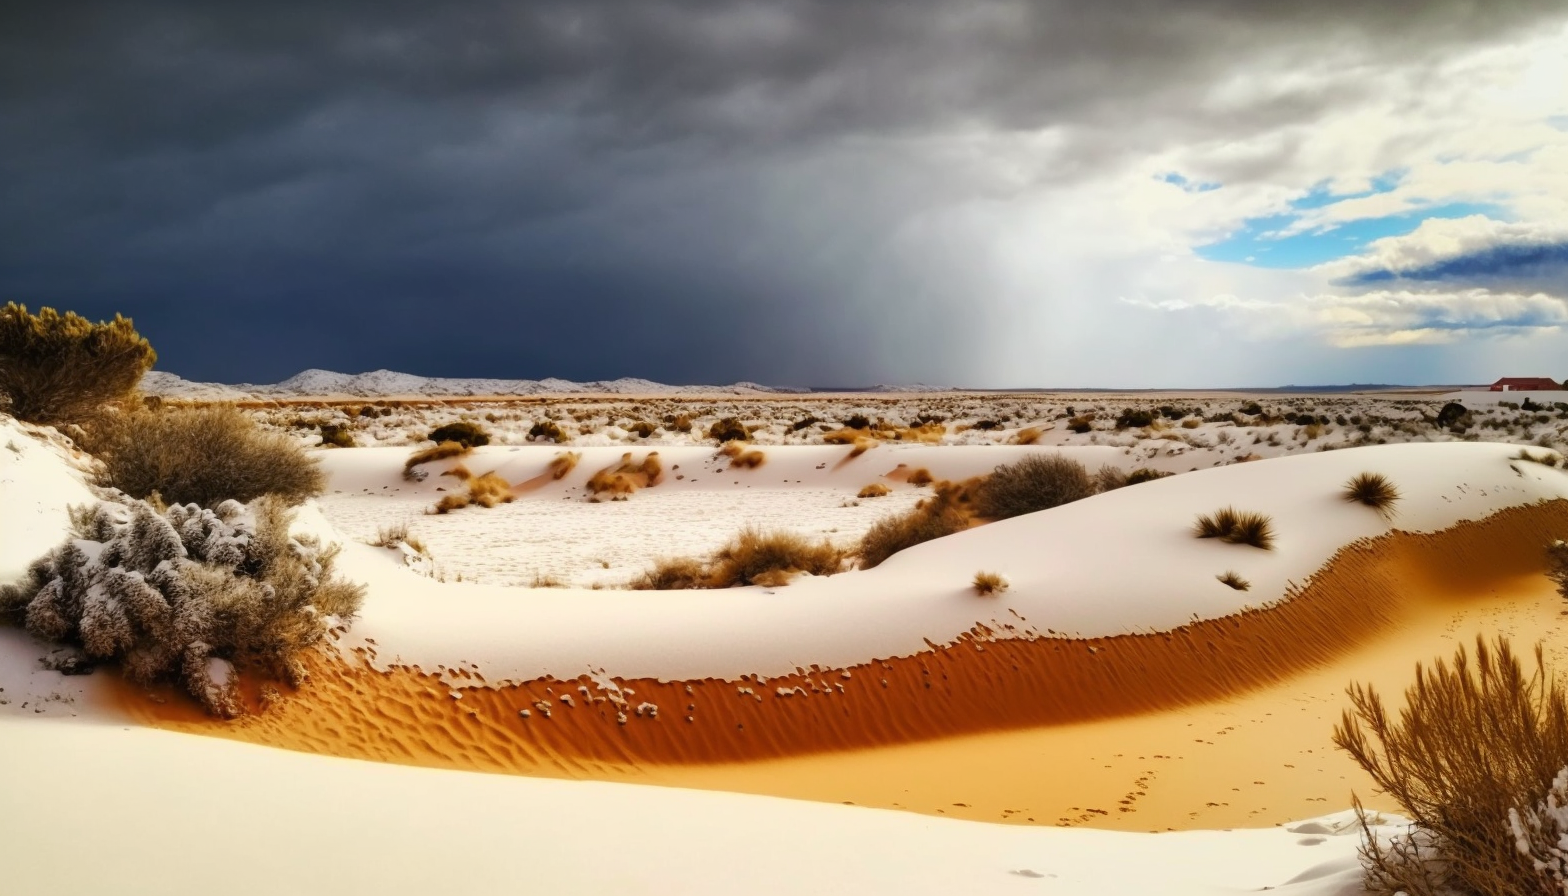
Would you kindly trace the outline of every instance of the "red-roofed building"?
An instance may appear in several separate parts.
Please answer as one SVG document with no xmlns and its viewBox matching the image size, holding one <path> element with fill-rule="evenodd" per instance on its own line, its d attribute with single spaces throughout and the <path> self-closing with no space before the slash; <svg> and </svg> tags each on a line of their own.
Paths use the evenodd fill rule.
<svg viewBox="0 0 1568 896">
<path fill-rule="evenodd" d="M 1561 384 L 1549 378 L 1501 378 L 1490 386 L 1490 391 L 1555 391 L 1564 389 Z"/>
</svg>

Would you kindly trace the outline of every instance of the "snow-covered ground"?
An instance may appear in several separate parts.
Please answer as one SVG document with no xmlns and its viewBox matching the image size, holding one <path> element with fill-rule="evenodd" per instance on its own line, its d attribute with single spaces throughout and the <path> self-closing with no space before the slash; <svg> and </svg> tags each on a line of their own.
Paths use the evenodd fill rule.
<svg viewBox="0 0 1568 896">
<path fill-rule="evenodd" d="M 619 504 L 585 504 L 583 481 L 621 456 L 626 447 L 489 446 L 463 462 L 476 473 L 494 470 L 513 483 L 537 482 L 509 506 L 416 517 L 453 482 L 436 463 L 423 483 L 402 480 L 403 447 L 322 451 L 330 493 L 301 512 L 300 525 L 346 544 L 341 569 L 371 586 L 365 609 L 344 644 L 373 647 L 379 664 L 468 665 L 492 681 L 585 674 L 670 680 L 788 674 L 803 666 L 835 667 L 922 652 L 982 625 L 1019 634 L 1108 635 L 1168 629 L 1279 599 L 1348 543 L 1396 529 L 1428 533 L 1512 507 L 1568 497 L 1568 471 L 1519 459 L 1517 446 L 1497 444 L 1393 444 L 1201 469 L 925 543 L 872 570 L 798 580 L 787 587 L 668 593 L 518 587 L 437 581 L 409 572 L 395 552 L 353 542 L 376 526 L 411 520 L 443 563 L 491 550 L 485 533 L 526 544 L 510 561 L 519 573 L 546 555 L 605 560 L 618 575 L 660 540 L 695 549 L 734 532 L 737 517 L 785 520 L 795 506 L 816 514 L 844 510 L 843 537 L 867 522 L 858 510 L 906 505 L 920 492 L 888 474 L 924 466 L 940 478 L 965 478 L 1044 447 L 1002 446 L 984 429 L 976 444 L 902 445 L 886 442 L 851 459 L 849 447 L 799 444 L 771 448 L 761 468 L 732 471 L 711 445 L 661 444 L 668 480 Z M 1141 834 L 999 825 L 755 796 L 439 771 L 307 755 L 142 728 L 129 720 L 102 675 L 70 679 L 37 666 L 45 646 L 14 630 L 0 630 L 0 864 L 16 893 L 207 893 L 220 881 L 224 892 L 449 893 L 1016 893 L 1207 896 L 1264 890 L 1296 896 L 1346 896 L 1359 891 L 1358 834 L 1343 815 L 1270 829 Z M 48 434 L 0 418 L 0 524 L 0 581 L 9 581 L 67 530 L 66 506 L 86 500 L 81 461 Z M 1270 514 L 1278 539 L 1272 551 L 1193 538 L 1192 518 L 1226 505 Z M 1387 474 L 1403 495 L 1387 516 L 1341 499 L 1343 482 L 1365 471 Z M 1150 459 L 1133 446 L 1082 442 L 1069 450 L 1088 464 L 1132 468 Z M 563 480 L 538 481 L 557 450 L 583 450 L 579 467 Z M 982 600 L 968 585 L 980 569 L 1005 573 L 1012 588 Z M 842 507 L 861 486 L 888 481 L 897 496 Z M 1252 591 L 1235 591 L 1215 579 L 1229 568 L 1251 580 Z M 617 533 L 635 548 L 599 557 Z M 703 533 L 677 544 L 676 529 Z"/>
</svg>

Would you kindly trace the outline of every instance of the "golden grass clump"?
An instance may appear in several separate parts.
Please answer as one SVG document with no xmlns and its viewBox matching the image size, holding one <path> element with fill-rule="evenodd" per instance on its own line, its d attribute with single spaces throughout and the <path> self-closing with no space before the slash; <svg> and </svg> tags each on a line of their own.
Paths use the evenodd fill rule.
<svg viewBox="0 0 1568 896">
<path fill-rule="evenodd" d="M 513 499 L 510 483 L 494 472 L 488 472 L 469 481 L 469 495 L 471 502 L 485 508 L 491 508 L 501 503 L 510 503 Z"/>
<path fill-rule="evenodd" d="M 856 550 L 863 570 L 879 565 L 894 554 L 921 543 L 962 531 L 968 527 L 967 501 L 974 482 L 960 483 L 942 483 L 937 486 L 937 495 L 902 514 L 897 514 L 877 520 L 863 536 Z"/>
<path fill-rule="evenodd" d="M 1361 852 L 1369 891 L 1427 896 L 1454 893 L 1519 896 L 1561 895 L 1568 864 L 1556 839 L 1566 832 L 1556 830 L 1542 802 L 1568 784 L 1561 776 L 1568 765 L 1568 695 L 1546 666 L 1541 646 L 1535 648 L 1535 670 L 1527 676 L 1505 637 L 1491 644 L 1478 635 L 1473 659 L 1462 646 L 1450 664 L 1439 659 L 1429 668 L 1417 665 L 1415 681 L 1405 692 L 1404 706 L 1395 718 L 1372 687 L 1352 683 L 1348 691 L 1352 705 L 1333 732 L 1333 741 L 1365 770 L 1379 790 L 1391 795 L 1414 824 L 1414 830 L 1383 844 L 1369 835 Z"/>
<path fill-rule="evenodd" d="M 204 407 L 168 408 L 155 412 L 140 409 L 101 417 L 85 447 L 105 463 L 96 484 L 122 490 L 133 497 L 147 498 L 156 493 L 168 504 L 195 503 L 204 507 L 215 507 L 227 498 L 246 503 L 269 493 L 294 505 L 323 491 L 326 479 L 315 462 L 292 437 L 263 430 L 260 424 L 231 404 Z"/>
<path fill-rule="evenodd" d="M 884 497 L 891 493 L 889 487 L 881 483 L 871 483 L 864 487 L 858 492 L 857 497 L 864 499 Z"/>
<path fill-rule="evenodd" d="M 907 483 L 912 486 L 919 487 L 933 483 L 935 479 L 928 469 L 922 467 L 914 470 L 909 473 L 906 479 Z"/>
<path fill-rule="evenodd" d="M 404 463 L 405 479 L 409 478 L 408 473 L 420 465 L 453 457 L 465 456 L 473 452 L 471 447 L 455 441 L 443 441 L 431 447 L 415 451 Z"/>
<path fill-rule="evenodd" d="M 1348 502 L 1359 503 L 1381 511 L 1388 509 L 1400 499 L 1400 493 L 1390 480 L 1384 475 L 1379 473 L 1363 472 L 1356 475 L 1345 484 L 1342 497 Z"/>
<path fill-rule="evenodd" d="M 658 485 L 663 479 L 663 467 L 658 452 L 651 452 L 640 462 L 633 462 L 631 452 L 626 452 L 618 463 L 596 472 L 590 479 L 587 485 L 591 501 L 616 500 L 625 500 L 638 489 Z"/>
<path fill-rule="evenodd" d="M 1550 467 L 1556 467 L 1561 457 L 1553 452 L 1549 452 L 1543 455 L 1537 455 L 1526 449 L 1521 449 L 1515 459 L 1522 460 Z"/>
<path fill-rule="evenodd" d="M 764 464 L 767 456 L 761 451 L 747 448 L 744 442 L 736 441 L 728 441 L 720 450 L 719 454 L 730 459 L 729 469 L 754 469 Z"/>
<path fill-rule="evenodd" d="M 563 451 L 554 456 L 547 467 L 552 479 L 557 481 L 564 478 L 575 468 L 582 458 L 582 454 L 578 452 Z"/>
<path fill-rule="evenodd" d="M 826 540 L 814 542 L 795 533 L 785 531 L 765 532 L 749 526 L 705 561 L 692 558 L 663 558 L 630 585 L 634 590 L 665 590 L 703 588 L 717 589 L 751 585 L 781 587 L 800 574 L 831 575 L 841 570 L 845 554 Z"/>
<path fill-rule="evenodd" d="M 1250 590 L 1250 583 L 1234 571 L 1228 570 L 1225 573 L 1217 575 L 1216 579 L 1231 588 L 1240 591 L 1245 591 Z"/>
<path fill-rule="evenodd" d="M 1199 538 L 1218 538 L 1227 543 L 1248 545 L 1267 550 L 1272 549 L 1274 535 L 1271 518 L 1263 514 L 1249 511 L 1238 511 L 1228 506 L 1212 514 L 1200 514 L 1194 524 L 1194 534 Z"/>
<path fill-rule="evenodd" d="M 1043 434 L 1043 430 L 1037 427 L 1027 427 L 1018 431 L 1012 440 L 1014 444 L 1021 445 L 1031 445 L 1036 444 Z"/>
<path fill-rule="evenodd" d="M 976 573 L 972 585 L 977 595 L 986 596 L 1006 591 L 1009 586 L 1008 581 L 998 573 L 981 571 Z"/>
</svg>

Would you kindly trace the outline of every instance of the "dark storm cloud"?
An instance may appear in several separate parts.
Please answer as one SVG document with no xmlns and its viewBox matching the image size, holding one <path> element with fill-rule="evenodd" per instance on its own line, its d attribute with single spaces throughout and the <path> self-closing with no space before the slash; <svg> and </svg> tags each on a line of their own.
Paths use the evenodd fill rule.
<svg viewBox="0 0 1568 896">
<path fill-rule="evenodd" d="M 1363 286 L 1406 283 L 1537 290 L 1568 298 L 1568 242 L 1540 243 L 1510 243 L 1504 242 L 1416 266 L 1399 269 L 1379 268 L 1361 272 L 1339 281 L 1342 285 Z"/>
<path fill-rule="evenodd" d="M 846 382 L 869 378 L 962 379 L 964 366 L 941 349 L 981 335 L 958 276 L 942 282 L 925 270 L 870 270 L 886 233 L 919 209 L 970 189 L 879 146 L 945 129 L 1067 129 L 1069 136 L 1046 176 L 1070 179 L 1176 133 L 1221 133 L 1310 118 L 1340 98 L 1322 89 L 1281 93 L 1239 108 L 1212 109 L 1195 101 L 1215 80 L 1246 65 L 1292 64 L 1330 51 L 1421 62 L 1518 31 L 1560 6 L 1519 3 L 977 2 L 728 4 L 565 0 L 521 3 L 334 2 L 33 4 L 6 12 L 0 34 L 0 291 L 6 298 L 70 307 L 99 317 L 126 310 L 163 351 L 163 367 L 188 376 L 264 382 L 312 365 L 353 371 L 385 366 L 428 374 Z M 853 140 L 882 141 L 856 155 L 840 149 Z"/>
</svg>

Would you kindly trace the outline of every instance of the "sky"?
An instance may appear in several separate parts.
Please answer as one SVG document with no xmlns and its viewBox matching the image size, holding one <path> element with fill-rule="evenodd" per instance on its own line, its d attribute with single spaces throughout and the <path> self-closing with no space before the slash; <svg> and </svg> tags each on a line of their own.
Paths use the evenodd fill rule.
<svg viewBox="0 0 1568 896">
<path fill-rule="evenodd" d="M 686 2 L 675 0 L 275 1 L 267 3 L 153 2 L 24 3 L 8 8 L 0 32 L 0 300 L 132 318 L 161 355 L 157 368 L 201 381 L 268 383 L 312 367 L 355 373 L 382 368 L 425 375 L 833 386 L 922 383 L 979 387 L 1199 387 L 1361 383 L 1477 383 L 1503 376 L 1568 376 L 1568 2 L 1153 0 L 978 0 Z"/>
</svg>

